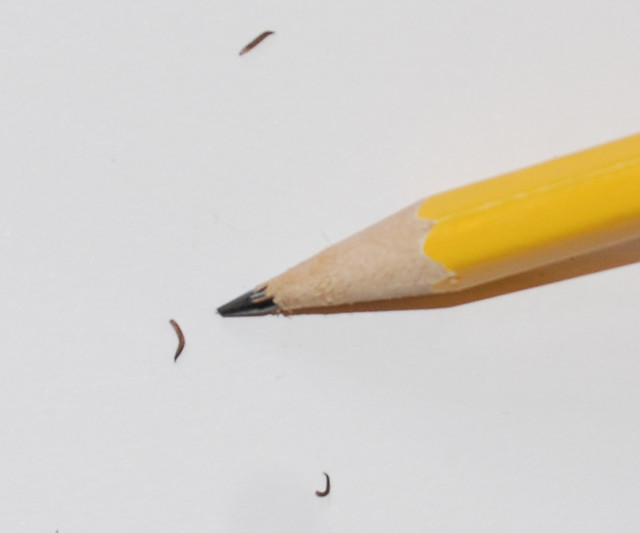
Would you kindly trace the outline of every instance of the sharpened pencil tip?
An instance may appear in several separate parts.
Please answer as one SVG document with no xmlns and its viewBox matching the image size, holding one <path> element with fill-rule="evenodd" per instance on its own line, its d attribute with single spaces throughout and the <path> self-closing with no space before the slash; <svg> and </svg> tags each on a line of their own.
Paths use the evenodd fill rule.
<svg viewBox="0 0 640 533">
<path fill-rule="evenodd" d="M 217 309 L 218 313 L 223 317 L 254 316 L 265 315 L 275 313 L 280 310 L 271 297 L 267 297 L 265 291 L 265 287 L 263 286 L 248 292 L 238 297 Z"/>
</svg>

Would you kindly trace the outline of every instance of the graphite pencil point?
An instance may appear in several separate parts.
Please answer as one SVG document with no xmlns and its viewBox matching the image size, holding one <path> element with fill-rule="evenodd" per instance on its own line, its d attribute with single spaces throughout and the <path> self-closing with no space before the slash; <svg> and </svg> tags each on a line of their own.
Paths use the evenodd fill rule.
<svg viewBox="0 0 640 533">
<path fill-rule="evenodd" d="M 266 296 L 264 287 L 259 287 L 236 298 L 217 309 L 218 313 L 224 317 L 249 316 L 255 316 L 271 314 L 278 312 L 279 308 L 274 302 L 272 298 Z"/>
</svg>

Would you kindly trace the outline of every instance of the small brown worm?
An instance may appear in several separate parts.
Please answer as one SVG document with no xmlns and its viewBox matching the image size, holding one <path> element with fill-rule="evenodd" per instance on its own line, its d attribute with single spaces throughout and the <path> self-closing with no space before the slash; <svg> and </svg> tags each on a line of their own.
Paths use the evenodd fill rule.
<svg viewBox="0 0 640 533">
<path fill-rule="evenodd" d="M 274 33 L 273 31 L 265 31 L 245 46 L 239 53 L 239 55 L 243 55 L 251 50 L 259 44 L 266 38 L 270 35 Z"/>
<path fill-rule="evenodd" d="M 323 473 L 326 478 L 326 487 L 324 491 L 317 491 L 315 492 L 316 496 L 320 497 L 324 497 L 328 495 L 330 491 L 330 479 L 328 474 L 324 472 Z"/>
<path fill-rule="evenodd" d="M 169 321 L 176 333 L 178 337 L 179 342 L 174 358 L 174 363 L 182 352 L 184 348 L 185 344 L 185 338 L 178 323 L 172 319 Z"/>
</svg>

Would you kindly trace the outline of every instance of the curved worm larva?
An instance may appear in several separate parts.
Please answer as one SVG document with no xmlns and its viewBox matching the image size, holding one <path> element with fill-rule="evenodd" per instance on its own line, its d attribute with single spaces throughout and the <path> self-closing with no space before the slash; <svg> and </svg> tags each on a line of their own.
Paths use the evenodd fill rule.
<svg viewBox="0 0 640 533">
<path fill-rule="evenodd" d="M 315 494 L 319 497 L 324 497 L 328 495 L 330 491 L 330 479 L 328 474 L 324 472 L 323 473 L 326 478 L 326 487 L 324 491 L 316 491 Z"/>
<path fill-rule="evenodd" d="M 239 55 L 243 55 L 251 50 L 263 41 L 265 38 L 274 33 L 273 31 L 265 31 L 245 46 L 239 53 Z"/>
<path fill-rule="evenodd" d="M 184 348 L 185 344 L 185 338 L 182 332 L 180 327 L 175 320 L 171 319 L 170 323 L 174 329 L 178 337 L 179 342 L 174 358 L 174 363 L 182 352 Z"/>
</svg>

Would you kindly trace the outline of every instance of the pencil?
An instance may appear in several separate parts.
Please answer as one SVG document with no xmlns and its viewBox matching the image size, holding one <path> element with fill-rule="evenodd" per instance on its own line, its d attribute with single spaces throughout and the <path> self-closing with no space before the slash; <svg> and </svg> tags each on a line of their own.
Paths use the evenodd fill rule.
<svg viewBox="0 0 640 533">
<path fill-rule="evenodd" d="M 640 236 L 640 134 L 429 197 L 334 245 L 219 308 L 221 316 L 249 316 L 401 298 L 462 290 L 599 250 Z"/>
</svg>

